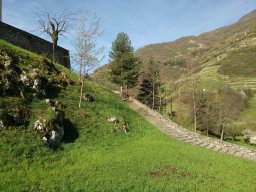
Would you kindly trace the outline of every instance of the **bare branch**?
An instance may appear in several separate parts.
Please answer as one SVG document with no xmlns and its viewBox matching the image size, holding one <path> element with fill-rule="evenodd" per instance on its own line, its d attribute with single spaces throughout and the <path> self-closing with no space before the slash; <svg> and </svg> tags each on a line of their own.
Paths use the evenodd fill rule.
<svg viewBox="0 0 256 192">
<path fill-rule="evenodd" d="M 38 9 L 38 11 L 34 14 L 36 15 L 38 19 L 39 29 L 43 32 L 50 36 L 52 40 L 53 46 L 53 61 L 55 61 L 55 47 L 57 47 L 59 36 L 60 36 L 67 32 L 69 28 L 72 14 L 67 12 L 65 9 L 59 16 L 48 9 L 44 7 L 43 9 Z"/>
<path fill-rule="evenodd" d="M 67 12 L 65 9 L 59 16 L 55 13 L 46 8 L 42 8 L 44 9 L 37 9 L 39 10 L 35 13 L 38 19 L 39 29 L 47 34 L 53 39 L 53 35 L 57 35 L 58 38 L 61 34 L 62 35 L 68 31 L 70 26 L 70 22 L 72 19 L 72 15 L 74 14 Z"/>
<path fill-rule="evenodd" d="M 77 30 L 75 38 L 74 45 L 75 50 L 73 58 L 78 63 L 79 69 L 79 75 L 81 84 L 80 95 L 79 107 L 81 107 L 82 95 L 83 93 L 84 77 L 97 67 L 97 65 L 102 61 L 103 57 L 99 56 L 102 54 L 104 48 L 103 47 L 99 48 L 97 48 L 97 39 L 103 34 L 100 30 L 100 25 L 99 23 L 100 19 L 96 17 L 96 15 L 91 19 L 90 19 L 88 10 L 83 9 L 80 13 L 78 23 Z"/>
</svg>

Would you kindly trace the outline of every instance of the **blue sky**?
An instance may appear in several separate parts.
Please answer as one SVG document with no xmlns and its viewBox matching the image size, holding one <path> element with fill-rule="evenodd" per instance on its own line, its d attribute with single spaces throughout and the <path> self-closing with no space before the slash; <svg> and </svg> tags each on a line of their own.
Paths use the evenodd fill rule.
<svg viewBox="0 0 256 192">
<path fill-rule="evenodd" d="M 108 53 L 111 48 L 111 44 L 119 32 L 126 32 L 129 36 L 135 49 L 137 49 L 149 44 L 172 41 L 184 36 L 192 35 L 196 35 L 236 22 L 242 16 L 256 9 L 256 0 L 3 0 L 3 21 L 9 24 L 38 35 L 36 21 L 34 12 L 36 7 L 46 7 L 54 12 L 59 13 L 66 9 L 72 12 L 77 12 L 83 5 L 92 12 L 97 14 L 101 19 L 101 28 L 105 33 L 99 41 L 99 45 L 105 47 L 104 53 L 106 57 L 103 63 L 108 62 Z M 73 31 L 61 38 L 58 44 L 72 51 Z M 46 36 L 40 36 L 49 40 Z"/>
</svg>

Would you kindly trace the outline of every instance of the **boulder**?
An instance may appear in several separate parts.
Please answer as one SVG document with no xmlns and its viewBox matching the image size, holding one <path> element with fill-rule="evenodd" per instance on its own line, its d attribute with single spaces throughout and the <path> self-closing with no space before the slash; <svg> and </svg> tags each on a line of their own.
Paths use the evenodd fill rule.
<svg viewBox="0 0 256 192">
<path fill-rule="evenodd" d="M 34 128 L 37 132 L 40 137 L 41 137 L 42 141 L 48 145 L 50 147 L 58 147 L 64 135 L 64 129 L 63 124 L 64 116 L 64 112 L 60 111 L 55 111 L 53 117 L 47 119 L 39 118 L 34 124 Z"/>
<path fill-rule="evenodd" d="M 45 99 L 45 102 L 51 106 L 53 111 L 59 111 L 57 110 L 61 111 L 65 109 L 67 107 L 65 105 L 58 101 L 51 100 L 49 99 Z"/>
<path fill-rule="evenodd" d="M 46 120 L 41 119 L 37 119 L 39 120 L 35 121 L 34 125 L 34 129 L 38 131 L 40 133 L 44 133 L 42 132 L 47 131 L 46 127 L 45 123 L 46 125 Z"/>
<path fill-rule="evenodd" d="M 26 86 L 30 86 L 31 82 L 30 78 L 24 73 L 22 74 L 21 74 L 20 78 L 21 82 L 23 82 Z"/>
<path fill-rule="evenodd" d="M 1 90 L 0 95 L 17 95 L 19 94 L 19 90 L 21 86 L 22 86 L 18 80 L 18 75 L 14 70 L 10 69 L 4 72 L 0 72 L 2 73 L 1 76 L 0 88 Z"/>
<path fill-rule="evenodd" d="M 8 56 L 8 54 L 4 51 L 3 50 L 0 54 L 0 59 L 1 63 L 3 63 L 4 66 L 7 70 L 12 64 L 12 58 Z"/>
<path fill-rule="evenodd" d="M 37 69 L 33 69 L 32 72 L 30 72 L 29 76 L 34 80 L 38 78 L 39 76 L 39 69 L 35 68 Z"/>
<path fill-rule="evenodd" d="M 4 63 L 5 68 L 7 68 L 8 69 L 11 65 L 11 60 L 6 60 Z"/>
<path fill-rule="evenodd" d="M 248 130 L 244 130 L 243 133 L 243 138 L 245 141 L 246 142 L 250 144 L 256 144 L 256 132 L 254 132 L 250 130 L 246 129 Z"/>
<path fill-rule="evenodd" d="M 12 58 L 8 56 L 9 55 L 5 52 L 0 50 L 0 75 L 0 95 L 6 96 L 7 95 L 16 95 L 16 96 L 20 94 L 20 90 L 19 92 L 20 87 L 22 87 L 22 83 L 19 80 L 19 75 L 21 72 L 20 68 L 14 65 L 13 62 Z"/>
<path fill-rule="evenodd" d="M 93 98 L 94 97 L 89 94 L 86 94 L 84 97 L 85 100 L 89 102 L 94 102 L 96 100 Z"/>
<path fill-rule="evenodd" d="M 47 142 L 49 146 L 54 147 L 58 146 L 60 143 L 64 135 L 64 128 L 58 124 L 55 124 L 55 129 L 48 132 L 47 133 L 42 139 Z"/>
<path fill-rule="evenodd" d="M 254 144 L 255 146 L 256 142 L 256 135 L 252 136 L 250 138 L 250 144 Z"/>
<path fill-rule="evenodd" d="M 107 121 L 111 123 L 117 124 L 118 122 L 117 118 L 114 116 L 110 117 L 109 118 L 108 116 Z"/>
<path fill-rule="evenodd" d="M 123 133 L 128 133 L 129 129 L 128 129 L 127 125 L 122 125 L 121 129 L 125 132 Z"/>
<path fill-rule="evenodd" d="M 40 79 L 35 79 L 33 83 L 33 89 L 39 90 L 40 89 L 40 85 L 41 83 Z"/>
<path fill-rule="evenodd" d="M 32 80 L 33 87 L 32 87 L 34 91 L 33 96 L 35 98 L 42 99 L 46 97 L 46 94 L 45 89 L 48 84 L 48 80 L 44 78 L 38 77 L 40 78 L 38 78 L 33 81 Z"/>
</svg>

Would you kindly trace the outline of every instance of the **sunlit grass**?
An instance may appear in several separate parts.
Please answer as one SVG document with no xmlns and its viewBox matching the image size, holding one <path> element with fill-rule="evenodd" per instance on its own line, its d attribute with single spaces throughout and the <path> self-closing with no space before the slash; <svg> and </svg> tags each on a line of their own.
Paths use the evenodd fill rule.
<svg viewBox="0 0 256 192">
<path fill-rule="evenodd" d="M 150 191 L 154 192 L 173 191 L 255 191 L 256 167 L 254 162 L 229 156 L 180 142 L 170 138 L 161 132 L 142 117 L 133 111 L 110 90 L 102 86 L 86 80 L 85 87 L 85 92 L 96 98 L 94 103 L 83 102 L 82 109 L 78 109 L 79 93 L 79 88 L 77 84 L 69 85 L 65 88 L 51 90 L 55 92 L 53 100 L 61 101 L 66 106 L 65 113 L 65 136 L 59 148 L 54 150 L 45 147 L 33 128 L 33 121 L 37 119 L 40 114 L 47 113 L 48 107 L 44 100 L 35 99 L 29 106 L 37 112 L 31 116 L 30 127 L 10 130 L 4 130 L 0 132 L 0 191 L 94 191 L 139 191 Z M 108 116 L 115 116 L 121 123 L 113 124 L 107 121 Z M 64 70 L 75 82 L 77 77 L 71 72 L 58 65 L 59 70 Z M 118 128 L 124 121 L 128 127 L 129 132 L 125 133 Z M 2 99 L 16 100 L 19 98 L 1 98 Z"/>
</svg>

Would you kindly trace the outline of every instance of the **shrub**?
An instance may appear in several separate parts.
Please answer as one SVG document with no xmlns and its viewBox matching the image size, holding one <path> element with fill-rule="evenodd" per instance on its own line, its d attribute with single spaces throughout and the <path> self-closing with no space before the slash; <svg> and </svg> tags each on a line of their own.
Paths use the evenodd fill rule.
<svg viewBox="0 0 256 192">
<path fill-rule="evenodd" d="M 227 136 L 231 136 L 232 137 L 234 141 L 236 141 L 236 137 L 241 136 L 242 134 L 242 132 L 243 128 L 241 124 L 229 124 L 228 126 L 227 124 L 227 129 L 226 134 Z"/>
</svg>

